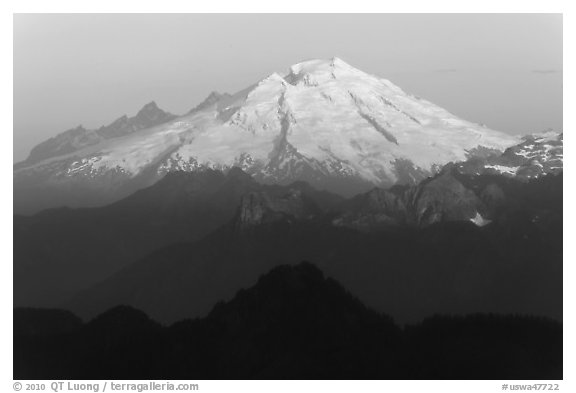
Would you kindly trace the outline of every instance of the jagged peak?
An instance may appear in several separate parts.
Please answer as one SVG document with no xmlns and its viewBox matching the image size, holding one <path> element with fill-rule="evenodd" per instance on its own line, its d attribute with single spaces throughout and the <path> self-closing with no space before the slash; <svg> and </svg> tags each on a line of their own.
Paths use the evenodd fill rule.
<svg viewBox="0 0 576 393">
<path fill-rule="evenodd" d="M 231 94 L 224 92 L 225 93 L 221 93 L 217 91 L 212 91 L 206 98 L 204 101 L 216 102 L 217 101 L 223 98 L 231 96 L 229 95 Z"/>
<path fill-rule="evenodd" d="M 138 115 L 137 116 L 143 113 L 158 112 L 165 112 L 159 108 L 155 101 L 151 101 L 143 106 L 138 113 Z"/>
<path fill-rule="evenodd" d="M 165 111 L 158 107 L 155 101 L 151 101 L 142 107 L 140 111 L 134 117 L 128 120 L 133 119 L 140 123 L 146 127 L 154 126 L 163 122 L 168 121 L 177 117 L 177 116 Z"/>
<path fill-rule="evenodd" d="M 210 107 L 223 99 L 231 97 L 229 93 L 221 93 L 216 91 L 212 91 L 203 101 L 188 112 L 189 114 L 203 110 Z"/>
</svg>

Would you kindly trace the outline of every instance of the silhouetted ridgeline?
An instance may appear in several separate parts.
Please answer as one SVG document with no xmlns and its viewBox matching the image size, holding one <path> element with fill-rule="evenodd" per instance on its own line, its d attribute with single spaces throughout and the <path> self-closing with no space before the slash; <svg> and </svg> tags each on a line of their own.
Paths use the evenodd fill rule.
<svg viewBox="0 0 576 393">
<path fill-rule="evenodd" d="M 258 184 L 239 168 L 227 172 L 171 173 L 153 186 L 111 205 L 93 209 L 54 209 L 30 217 L 14 216 L 14 306 L 19 307 L 65 308 L 88 320 L 117 305 L 128 305 L 141 310 L 160 323 L 170 324 L 182 319 L 206 316 L 219 300 L 230 300 L 239 289 L 252 286 L 258 277 L 276 266 L 312 259 L 327 275 L 339 281 L 369 307 L 392 316 L 399 323 L 412 323 L 434 314 L 464 314 L 476 312 L 517 313 L 562 319 L 563 225 L 563 174 L 543 176 L 526 182 L 498 175 L 468 175 L 459 173 L 454 165 L 448 165 L 436 176 L 411 187 L 399 187 L 389 190 L 376 189 L 348 200 L 317 190 L 302 182 L 287 186 Z"/>
<path fill-rule="evenodd" d="M 367 308 L 335 281 L 324 277 L 321 271 L 308 262 L 293 266 L 280 266 L 261 277 L 253 288 L 239 291 L 231 301 L 218 303 L 206 318 L 178 322 L 168 327 L 161 326 L 140 311 L 124 306 L 115 307 L 84 324 L 70 312 L 59 310 L 14 309 L 14 379 L 21 379 L 562 379 L 562 324 L 544 318 L 479 314 L 462 317 L 436 316 L 402 329 L 390 318 Z"/>
</svg>

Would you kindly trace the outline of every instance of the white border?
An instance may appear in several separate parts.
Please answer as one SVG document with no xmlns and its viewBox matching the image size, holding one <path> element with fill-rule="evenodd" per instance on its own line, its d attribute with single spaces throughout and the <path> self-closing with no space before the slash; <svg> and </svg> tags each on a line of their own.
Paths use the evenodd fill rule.
<svg viewBox="0 0 576 393">
<path fill-rule="evenodd" d="M 575 298 L 574 267 L 576 260 L 574 250 L 574 231 L 571 227 L 576 222 L 572 200 L 574 188 L 572 161 L 572 134 L 576 132 L 573 119 L 574 54 L 575 20 L 569 1 L 548 0 L 544 1 L 519 1 L 485 0 L 473 3 L 453 0 L 415 1 L 406 0 L 389 2 L 367 0 L 339 1 L 285 0 L 279 3 L 268 0 L 216 0 L 197 2 L 181 0 L 143 1 L 98 0 L 89 3 L 69 0 L 10 0 L 3 3 L 0 22 L 2 49 L 1 74 L 2 79 L 1 100 L 4 139 L 0 145 L 2 162 L 0 171 L 2 182 L 0 221 L 2 225 L 1 240 L 2 260 L 0 264 L 2 281 L 0 297 L 2 309 L 8 317 L 1 320 L 2 343 L 0 391 L 12 391 L 12 185 L 12 145 L 7 141 L 13 127 L 12 122 L 13 105 L 12 98 L 12 13 L 75 12 L 233 12 L 249 13 L 258 12 L 332 12 L 337 13 L 380 12 L 418 12 L 422 13 L 461 12 L 529 12 L 564 13 L 564 130 L 568 130 L 566 147 L 568 152 L 564 165 L 568 168 L 565 183 L 565 218 L 564 243 L 565 247 L 564 280 L 564 381 L 560 381 L 562 391 L 576 391 L 574 352 L 575 333 L 574 312 L 571 302 Z M 256 381 L 194 381 L 199 383 L 202 391 L 219 391 L 248 390 L 252 392 L 270 392 L 319 391 L 348 392 L 356 390 L 366 392 L 400 391 L 489 392 L 500 391 L 502 383 L 514 383 L 510 381 Z"/>
</svg>

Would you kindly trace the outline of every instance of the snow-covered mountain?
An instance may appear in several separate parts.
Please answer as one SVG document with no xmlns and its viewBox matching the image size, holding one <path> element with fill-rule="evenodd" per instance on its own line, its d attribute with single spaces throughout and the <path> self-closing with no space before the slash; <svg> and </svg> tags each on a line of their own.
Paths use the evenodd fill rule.
<svg viewBox="0 0 576 393">
<path fill-rule="evenodd" d="M 120 118 L 109 132 L 73 130 L 60 135 L 36 147 L 28 160 L 14 166 L 15 198 L 24 206 L 39 203 L 44 206 L 103 204 L 153 183 L 169 171 L 195 171 L 207 168 L 225 170 L 238 166 L 261 182 L 286 184 L 296 180 L 304 180 L 319 188 L 350 195 L 376 186 L 387 187 L 396 184 L 415 184 L 448 162 L 465 160 L 477 152 L 500 151 L 519 142 L 518 138 L 466 121 L 423 99 L 406 93 L 388 80 L 362 72 L 337 58 L 328 60 L 311 60 L 293 65 L 285 75 L 275 73 L 234 95 L 213 93 L 202 103 L 185 115 L 175 118 L 154 106 L 151 124 L 140 122 L 133 125 L 113 127 L 118 122 L 125 124 L 130 119 Z"/>
<path fill-rule="evenodd" d="M 458 170 L 462 173 L 475 175 L 482 174 L 496 174 L 515 178 L 521 180 L 530 180 L 548 174 L 557 174 L 563 172 L 563 134 L 552 131 L 545 131 L 547 132 L 527 135 L 522 138 L 521 142 L 505 150 L 503 154 L 489 154 L 483 157 L 477 156 L 458 164 Z"/>
</svg>

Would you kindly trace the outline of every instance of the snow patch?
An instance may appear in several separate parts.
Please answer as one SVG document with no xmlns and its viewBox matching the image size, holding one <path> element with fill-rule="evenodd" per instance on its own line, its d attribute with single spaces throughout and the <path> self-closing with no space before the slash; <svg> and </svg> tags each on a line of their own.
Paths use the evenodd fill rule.
<svg viewBox="0 0 576 393">
<path fill-rule="evenodd" d="M 481 227 L 485 226 L 491 223 L 491 220 L 486 219 L 478 212 L 477 212 L 475 217 L 471 218 L 470 217 L 470 221 L 474 223 L 476 226 Z"/>
<path fill-rule="evenodd" d="M 485 168 L 488 168 L 493 169 L 499 172 L 504 174 L 515 175 L 520 167 L 519 166 L 513 167 L 504 166 L 500 165 L 486 165 Z"/>
</svg>

